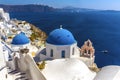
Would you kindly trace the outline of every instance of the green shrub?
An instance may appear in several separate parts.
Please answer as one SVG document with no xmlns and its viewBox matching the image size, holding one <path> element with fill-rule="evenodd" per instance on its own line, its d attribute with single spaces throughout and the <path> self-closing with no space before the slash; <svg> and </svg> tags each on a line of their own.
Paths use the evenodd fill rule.
<svg viewBox="0 0 120 80">
<path fill-rule="evenodd" d="M 42 61 L 42 63 L 38 65 L 39 69 L 42 70 L 46 67 L 45 66 L 46 62 L 44 61 Z"/>
</svg>

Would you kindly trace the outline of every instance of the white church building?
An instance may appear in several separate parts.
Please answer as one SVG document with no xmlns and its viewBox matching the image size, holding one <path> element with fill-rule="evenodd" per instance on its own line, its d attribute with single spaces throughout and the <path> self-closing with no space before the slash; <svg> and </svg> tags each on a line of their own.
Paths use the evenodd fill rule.
<svg viewBox="0 0 120 80">
<path fill-rule="evenodd" d="M 79 49 L 77 45 L 77 42 L 71 32 L 66 29 L 60 28 L 61 29 L 56 29 L 51 32 L 48 37 L 46 41 L 46 48 L 45 48 L 38 53 L 38 55 L 40 58 L 40 60 L 54 59 L 69 58 L 75 58 L 73 57 L 77 58 L 80 57 L 80 53 Z"/>
<path fill-rule="evenodd" d="M 13 39 L 11 43 L 11 49 L 12 47 L 13 51 L 17 51 L 21 48 L 25 48 L 29 46 L 30 46 L 30 42 L 29 38 L 24 34 L 26 33 L 20 32 L 19 34 L 15 35 L 15 37 Z"/>
</svg>

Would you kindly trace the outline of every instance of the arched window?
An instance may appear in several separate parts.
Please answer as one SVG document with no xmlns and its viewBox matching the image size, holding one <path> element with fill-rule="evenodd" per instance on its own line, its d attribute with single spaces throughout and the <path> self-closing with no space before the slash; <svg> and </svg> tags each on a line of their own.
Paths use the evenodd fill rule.
<svg viewBox="0 0 120 80">
<path fill-rule="evenodd" d="M 88 50 L 88 54 L 91 54 L 91 52 L 92 51 Z"/>
<path fill-rule="evenodd" d="M 61 54 L 61 58 L 65 58 L 65 50 L 62 50 Z"/>
<path fill-rule="evenodd" d="M 73 47 L 72 54 L 73 55 L 74 55 L 74 51 L 75 51 Z"/>
<path fill-rule="evenodd" d="M 85 48 L 84 53 L 87 53 L 87 50 Z"/>
<path fill-rule="evenodd" d="M 50 57 L 53 57 L 53 49 L 51 49 L 50 53 Z"/>
<path fill-rule="evenodd" d="M 87 42 L 87 46 L 90 46 L 90 42 Z"/>
</svg>

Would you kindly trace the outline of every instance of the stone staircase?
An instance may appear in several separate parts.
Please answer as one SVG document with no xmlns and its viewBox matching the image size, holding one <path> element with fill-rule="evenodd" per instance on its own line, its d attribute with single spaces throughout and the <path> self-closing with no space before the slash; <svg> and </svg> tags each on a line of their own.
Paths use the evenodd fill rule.
<svg viewBox="0 0 120 80">
<path fill-rule="evenodd" d="M 27 74 L 23 72 L 21 72 L 17 70 L 11 70 L 11 69 L 8 69 L 8 75 L 12 77 L 12 80 L 31 80 L 31 79 L 28 79 Z M 9 77 L 8 77 L 9 78 Z M 9 79 L 8 79 L 9 80 Z"/>
</svg>

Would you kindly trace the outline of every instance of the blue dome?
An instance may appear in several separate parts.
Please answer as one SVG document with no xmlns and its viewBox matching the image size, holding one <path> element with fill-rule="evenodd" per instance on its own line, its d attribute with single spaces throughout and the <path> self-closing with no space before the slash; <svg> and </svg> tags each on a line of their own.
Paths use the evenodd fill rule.
<svg viewBox="0 0 120 80">
<path fill-rule="evenodd" d="M 47 39 L 47 43 L 53 44 L 56 45 L 69 45 L 75 43 L 76 43 L 76 41 L 73 36 L 71 32 L 65 29 L 56 29 L 52 31 L 49 35 Z"/>
<path fill-rule="evenodd" d="M 22 31 L 19 35 L 18 33 L 14 38 L 13 37 L 12 44 L 17 45 L 21 45 L 28 44 L 30 42 L 28 37 L 24 34 L 23 33 Z"/>
</svg>

